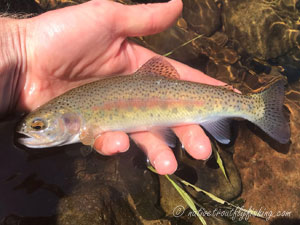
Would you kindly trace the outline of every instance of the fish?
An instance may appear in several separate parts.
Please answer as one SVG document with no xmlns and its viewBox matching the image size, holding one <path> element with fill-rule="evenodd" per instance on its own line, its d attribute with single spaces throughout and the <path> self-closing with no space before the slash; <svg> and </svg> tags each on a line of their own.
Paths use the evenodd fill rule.
<svg viewBox="0 0 300 225">
<path fill-rule="evenodd" d="M 283 144 L 289 142 L 290 136 L 290 130 L 289 123 L 285 117 L 283 111 L 285 80 L 280 80 L 262 92 L 249 94 L 240 94 L 221 86 L 215 86 L 182 80 L 174 67 L 162 56 L 152 58 L 139 68 L 135 73 L 128 75 L 117 75 L 108 77 L 74 88 L 55 98 L 31 112 L 18 124 L 17 130 L 23 137 L 18 139 L 19 143 L 30 148 L 45 148 L 70 144 L 79 142 L 92 146 L 96 137 L 108 131 L 123 131 L 129 133 L 154 130 L 164 130 L 164 128 L 192 124 L 198 124 L 220 143 L 229 144 L 231 140 L 230 129 L 230 123 L 233 119 L 240 118 L 247 120 L 259 127 L 272 138 Z"/>
</svg>

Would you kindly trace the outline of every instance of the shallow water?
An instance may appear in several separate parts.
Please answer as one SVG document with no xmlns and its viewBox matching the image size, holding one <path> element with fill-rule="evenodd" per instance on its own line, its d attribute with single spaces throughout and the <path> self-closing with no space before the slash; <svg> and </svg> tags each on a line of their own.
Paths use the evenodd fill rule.
<svg viewBox="0 0 300 225">
<path fill-rule="evenodd" d="M 73 158 L 65 153 L 75 147 L 69 146 L 65 148 L 58 148 L 52 151 L 44 152 L 27 153 L 26 151 L 15 146 L 13 138 L 14 134 L 15 122 L 11 122 L 2 122 L 0 125 L 0 176 L 0 218 L 13 214 L 31 217 L 42 216 L 50 216 L 56 213 L 56 208 L 59 198 L 71 188 L 72 184 L 68 181 L 68 177 L 74 176 L 74 171 L 72 165 Z"/>
<path fill-rule="evenodd" d="M 270 5 L 264 3 L 272 1 L 226 1 L 233 5 L 220 12 L 218 7 L 207 8 L 205 4 L 216 4 L 213 0 L 197 1 L 185 0 L 185 11 L 174 27 L 163 33 L 135 41 L 161 54 L 167 53 L 205 31 L 203 36 L 190 44 L 176 50 L 170 57 L 191 65 L 214 77 L 230 84 L 242 91 L 248 92 L 265 88 L 282 75 L 288 78 L 286 97 L 286 113 L 290 118 L 292 134 L 291 143 L 283 146 L 273 142 L 251 124 L 242 122 L 236 126 L 236 138 L 233 145 L 227 147 L 221 146 L 221 153 L 234 188 L 229 188 L 214 159 L 210 159 L 207 163 L 193 160 L 180 151 L 175 152 L 180 163 L 177 175 L 227 200 L 241 197 L 246 201 L 245 208 L 259 209 L 263 207 L 266 212 L 291 211 L 291 216 L 266 221 L 251 218 L 252 224 L 300 224 L 300 141 L 300 117 L 299 48 L 287 45 L 288 38 L 276 38 L 276 32 L 268 36 L 269 26 L 260 25 L 260 21 L 276 22 L 277 18 L 266 13 L 260 16 L 260 11 L 271 12 Z M 94 153 L 82 154 L 81 144 L 46 150 L 25 150 L 15 146 L 13 141 L 14 121 L 0 123 L 0 217 L 1 225 L 26 224 L 90 224 L 171 224 L 192 224 L 194 218 L 181 217 L 176 219 L 172 218 L 172 211 L 182 200 L 166 180 L 162 177 L 155 176 L 146 169 L 145 156 L 134 147 L 127 153 L 118 156 L 104 157 Z M 274 1 L 277 16 L 283 13 L 286 20 L 280 22 L 295 26 L 294 16 L 299 17 L 296 7 L 288 4 L 294 1 Z M 60 1 L 39 0 L 40 8 L 35 5 L 31 8 L 26 6 L 26 12 L 40 12 L 82 2 L 86 0 Z M 242 33 L 237 31 L 241 28 L 232 26 L 239 21 L 256 20 L 248 29 L 256 32 Z M 257 49 L 257 40 L 263 40 L 268 37 L 266 43 L 276 45 L 276 48 L 267 48 Z M 238 5 L 239 2 L 249 3 L 247 17 Z M 11 4 L 10 9 L 14 12 L 13 6 L 20 9 L 31 1 L 19 1 L 19 5 Z M 231 224 L 227 221 L 217 222 L 211 218 L 207 218 L 211 224 Z M 224 26 L 224 18 L 233 21 Z M 203 201 L 203 196 L 192 193 L 197 198 Z M 199 7 L 202 11 L 201 18 L 197 11 Z M 240 182 L 244 183 L 242 194 Z M 104 218 L 113 218 L 109 223 Z M 79 212 L 84 212 L 87 216 L 82 216 Z M 121 2 L 132 3 L 128 0 L 123 0 Z M 276 56 L 277 51 L 282 55 Z M 127 213 L 122 215 L 122 210 Z M 266 34 L 257 37 L 255 35 Z"/>
</svg>

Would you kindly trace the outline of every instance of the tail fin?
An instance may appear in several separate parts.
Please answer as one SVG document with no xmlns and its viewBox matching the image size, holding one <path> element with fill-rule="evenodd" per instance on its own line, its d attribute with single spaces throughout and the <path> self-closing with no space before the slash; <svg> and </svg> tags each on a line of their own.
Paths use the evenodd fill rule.
<svg viewBox="0 0 300 225">
<path fill-rule="evenodd" d="M 281 80 L 272 85 L 271 87 L 264 91 L 260 93 L 253 95 L 259 95 L 263 100 L 265 106 L 264 112 L 264 116 L 256 121 L 255 118 L 252 122 L 258 126 L 269 135 L 280 143 L 284 144 L 288 142 L 290 138 L 290 128 L 288 122 L 284 116 L 283 112 L 284 92 L 284 87 L 285 81 Z"/>
</svg>

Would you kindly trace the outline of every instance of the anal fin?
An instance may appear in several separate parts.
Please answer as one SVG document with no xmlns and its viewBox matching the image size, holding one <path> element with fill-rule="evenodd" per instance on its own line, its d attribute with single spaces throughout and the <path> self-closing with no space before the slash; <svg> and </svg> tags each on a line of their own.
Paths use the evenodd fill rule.
<svg viewBox="0 0 300 225">
<path fill-rule="evenodd" d="M 231 135 L 230 130 L 230 119 L 226 118 L 221 118 L 221 119 L 206 121 L 201 123 L 200 125 L 208 132 L 219 142 L 223 144 L 229 144 L 230 142 Z"/>
</svg>

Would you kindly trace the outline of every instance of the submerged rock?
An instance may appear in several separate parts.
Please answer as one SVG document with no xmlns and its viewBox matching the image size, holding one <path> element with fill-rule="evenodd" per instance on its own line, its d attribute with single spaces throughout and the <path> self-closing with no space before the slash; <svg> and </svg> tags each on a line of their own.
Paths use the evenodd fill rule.
<svg viewBox="0 0 300 225">
<path fill-rule="evenodd" d="M 221 26 L 221 18 L 220 20 L 221 11 L 219 7 L 217 6 L 216 1 L 212 0 L 194 1 L 196 0 L 185 0 L 184 2 L 182 15 L 191 30 L 192 30 L 199 34 L 204 34 L 208 36 L 211 35 L 217 31 Z"/>
<path fill-rule="evenodd" d="M 142 224 L 139 220 L 134 212 L 129 205 L 125 196 L 113 187 L 108 185 L 104 185 L 98 182 L 91 182 L 87 183 L 83 183 L 81 187 L 73 191 L 71 195 L 65 197 L 60 200 L 57 210 L 57 220 L 56 224 L 61 225 L 70 225 L 74 224 L 87 225 L 94 225 L 101 224 L 110 225 L 121 224 L 123 225 Z"/>
<path fill-rule="evenodd" d="M 222 21 L 226 33 L 231 39 L 235 40 L 239 43 L 241 52 L 245 52 L 254 57 L 265 60 L 271 58 L 276 58 L 285 54 L 298 46 L 300 42 L 300 33 L 297 22 L 299 16 L 299 12 L 294 1 L 287 1 L 281 0 L 271 1 L 265 0 L 261 1 L 251 0 L 231 0 L 222 2 Z"/>
</svg>

